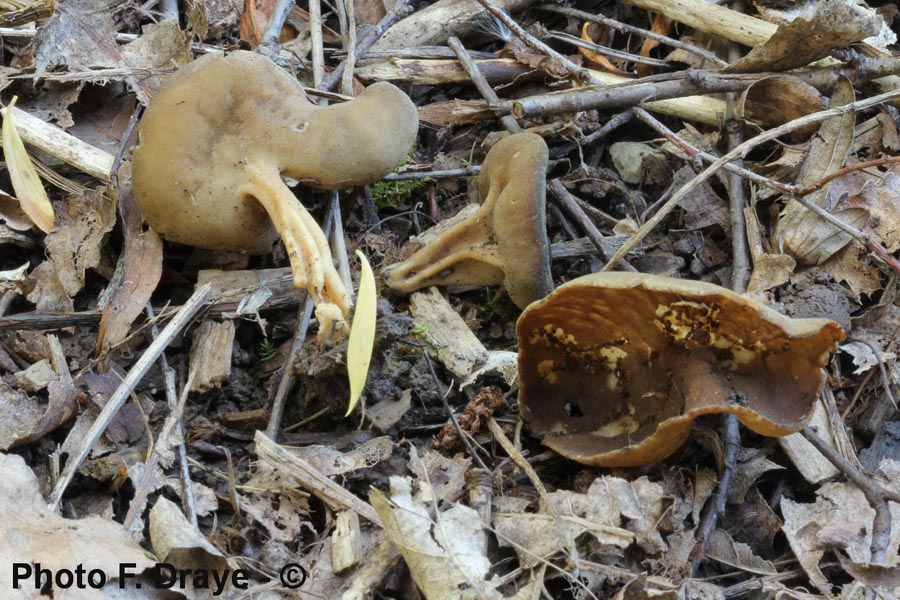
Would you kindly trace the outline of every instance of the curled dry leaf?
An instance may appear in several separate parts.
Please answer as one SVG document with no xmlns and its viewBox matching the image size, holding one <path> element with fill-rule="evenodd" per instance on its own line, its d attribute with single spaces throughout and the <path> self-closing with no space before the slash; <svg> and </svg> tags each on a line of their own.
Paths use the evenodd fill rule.
<svg viewBox="0 0 900 600">
<path fill-rule="evenodd" d="M 740 97 L 737 109 L 742 118 L 758 121 L 766 127 L 779 126 L 798 118 L 825 109 L 826 105 L 822 97 L 815 88 L 796 77 L 784 75 L 763 78 L 749 86 Z M 818 128 L 817 124 L 794 131 L 790 136 L 796 141 L 807 140 Z"/>
<path fill-rule="evenodd" d="M 777 243 L 800 262 L 807 264 L 820 264 L 849 243 L 851 239 L 849 235 L 805 208 L 792 198 L 787 203 L 778 223 L 776 234 Z M 801 186 L 814 184 L 842 167 L 854 137 L 855 113 L 848 111 L 843 114 L 824 120 L 810 145 L 809 151 L 802 165 L 796 183 Z M 849 80 L 842 77 L 835 85 L 830 104 L 831 108 L 851 103 L 854 99 L 853 87 Z M 809 203 L 828 209 L 833 208 L 835 202 L 831 199 L 830 190 L 833 186 L 829 184 L 807 196 Z M 857 227 L 861 226 L 865 217 L 864 210 L 842 210 L 841 219 Z"/>
<path fill-rule="evenodd" d="M 621 70 L 609 61 L 603 54 L 587 48 L 578 47 L 578 52 L 598 69 L 607 72 L 621 76 L 631 78 L 631 74 Z M 608 29 L 596 23 L 586 21 L 583 26 L 581 32 L 581 39 L 589 43 L 603 45 L 603 38 L 609 34 Z"/>
<path fill-rule="evenodd" d="M 731 64 L 725 71 L 736 73 L 771 71 L 782 71 L 802 66 L 826 57 L 833 49 L 845 47 L 878 33 L 881 28 L 881 19 L 871 10 L 860 6 L 851 0 L 822 0 L 816 4 L 814 13 L 810 18 L 798 17 L 788 24 L 779 26 L 776 32 L 767 41 L 751 50 L 745 57 Z"/>
<path fill-rule="evenodd" d="M 693 420 L 703 413 L 734 413 L 748 427 L 761 435 L 780 436 L 802 429 L 824 380 L 823 365 L 845 333 L 838 324 L 826 319 L 790 319 L 757 302 L 711 284 L 635 273 L 596 273 L 565 283 L 547 298 L 528 307 L 518 321 L 520 392 L 520 413 L 546 445 L 575 461 L 602 466 L 629 466 L 646 464 L 667 457 L 687 440 Z"/>
</svg>

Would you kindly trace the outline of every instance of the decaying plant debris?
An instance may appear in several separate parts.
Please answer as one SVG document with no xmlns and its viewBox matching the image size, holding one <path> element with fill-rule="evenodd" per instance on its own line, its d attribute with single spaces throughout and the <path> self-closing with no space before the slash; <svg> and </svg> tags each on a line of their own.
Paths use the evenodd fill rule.
<svg viewBox="0 0 900 600">
<path fill-rule="evenodd" d="M 900 593 L 900 257 L 900 77 L 894 5 L 870 0 L 711 2 L 704 0 L 402 0 L 92 1 L 0 0 L 4 163 L 0 199 L 0 597 L 64 597 L 78 586 L 12 568 L 37 563 L 53 573 L 97 569 L 99 593 L 142 585 L 142 597 L 327 598 L 896 598 Z M 179 125 L 153 153 L 166 172 L 146 171 L 134 149 L 169 109 L 157 94 L 167 80 L 187 83 L 209 128 L 195 135 Z M 348 315 L 360 277 L 359 251 L 372 266 L 378 291 L 352 319 L 375 332 L 364 396 L 348 418 L 348 363 L 365 366 L 369 357 L 326 327 Z M 268 72 L 223 83 L 190 81 L 203 64 L 229 65 L 264 63 Z M 290 204 L 294 237 L 278 243 L 263 210 L 270 195 Z M 309 114 L 343 114 L 387 90 L 390 106 L 316 129 Z M 308 98 L 289 120 L 246 138 L 245 123 L 269 121 L 301 86 Z M 205 153 L 224 159 L 208 189 L 190 182 Z M 231 210 L 255 215 L 230 245 L 212 224 L 233 223 Z M 158 589 L 159 563 L 193 571 L 170 590 Z M 312 126 L 317 134 L 289 165 L 270 151 L 300 141 Z M 164 188 L 186 205 L 142 214 Z M 246 183 L 243 174 L 265 167 L 267 177 Z"/>
</svg>

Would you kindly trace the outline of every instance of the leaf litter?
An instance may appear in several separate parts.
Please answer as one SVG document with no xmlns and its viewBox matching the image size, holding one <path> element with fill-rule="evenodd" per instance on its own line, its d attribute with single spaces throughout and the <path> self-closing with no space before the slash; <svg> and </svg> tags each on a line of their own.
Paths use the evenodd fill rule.
<svg viewBox="0 0 900 600">
<path fill-rule="evenodd" d="M 2 4 L 4 133 L 5 167 L 0 207 L 0 472 L 10 484 L 0 487 L 0 553 L 6 563 L 40 563 L 56 572 L 90 563 L 117 585 L 118 563 L 135 562 L 136 581 L 147 581 L 156 562 L 206 573 L 247 572 L 248 590 L 231 586 L 230 597 L 300 597 L 278 583 L 278 569 L 296 563 L 308 577 L 299 592 L 335 597 L 513 598 L 888 598 L 900 595 L 900 453 L 898 449 L 900 216 L 896 97 L 900 97 L 893 14 L 885 3 L 807 0 L 784 6 L 756 1 L 743 12 L 694 0 L 538 4 L 524 0 L 397 2 L 282 3 L 268 0 L 188 3 L 179 21 L 158 17 L 154 3 L 26 1 Z M 602 269 L 625 243 L 622 268 L 727 286 L 792 317 L 832 318 L 848 336 L 823 366 L 827 376 L 807 429 L 779 439 L 726 430 L 722 417 L 702 416 L 668 458 L 640 467 L 607 469 L 572 463 L 544 447 L 517 415 L 516 307 L 494 273 L 406 296 L 386 288 L 384 270 L 411 254 L 403 245 L 447 228 L 443 220 L 482 204 L 473 179 L 491 147 L 517 126 L 542 137 L 550 149 L 545 222 L 554 286 Z M 314 185 L 293 192 L 327 232 L 345 285 L 371 264 L 372 274 L 356 312 L 374 338 L 369 365 L 365 345 L 352 337 L 319 346 L 305 293 L 291 287 L 289 248 L 259 256 L 203 251 L 165 241 L 144 223 L 130 191 L 131 125 L 168 75 L 201 55 L 239 46 L 265 52 L 317 97 L 339 102 L 378 80 L 399 85 L 415 100 L 423 126 L 406 162 L 380 183 L 336 192 L 338 211 Z M 205 269 L 248 276 L 222 277 L 202 309 L 151 362 L 147 351 L 207 275 Z M 142 597 L 209 597 L 216 581 L 194 578 L 166 593 L 145 588 Z M 749 139 L 741 157 L 696 186 L 697 173 L 741 142 Z M 92 424 L 112 397 L 128 398 L 99 438 L 89 439 Z M 22 168 L 34 169 L 49 202 L 22 187 Z M 331 76 L 354 43 L 355 79 Z M 451 35 L 462 36 L 464 57 L 447 44 Z M 273 16 L 284 22 L 273 38 L 266 26 Z M 487 95 L 470 62 L 500 97 Z M 575 421 L 587 403 L 565 404 Z M 380 38 L 368 40 L 379 20 L 388 25 Z M 47 581 L 44 590 L 62 595 L 60 581 Z M 777 127 L 786 133 L 774 139 L 758 133 Z M 62 467 L 76 472 L 60 489 Z M 0 587 L 13 589 L 4 567 Z"/>
</svg>

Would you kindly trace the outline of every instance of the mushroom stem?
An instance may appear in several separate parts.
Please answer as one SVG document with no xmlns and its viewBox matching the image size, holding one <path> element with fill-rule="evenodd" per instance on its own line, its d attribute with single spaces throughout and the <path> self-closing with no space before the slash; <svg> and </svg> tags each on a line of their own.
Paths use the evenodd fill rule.
<svg viewBox="0 0 900 600">
<path fill-rule="evenodd" d="M 255 165 L 244 166 L 248 182 L 242 186 L 241 193 L 258 201 L 267 213 L 285 246 L 291 265 L 295 288 L 306 288 L 316 306 L 316 313 L 321 332 L 326 332 L 329 337 L 332 331 L 347 332 L 346 318 L 351 304 L 350 297 L 333 263 L 330 249 L 323 231 L 310 214 L 285 184 L 276 170 L 265 169 Z"/>
</svg>

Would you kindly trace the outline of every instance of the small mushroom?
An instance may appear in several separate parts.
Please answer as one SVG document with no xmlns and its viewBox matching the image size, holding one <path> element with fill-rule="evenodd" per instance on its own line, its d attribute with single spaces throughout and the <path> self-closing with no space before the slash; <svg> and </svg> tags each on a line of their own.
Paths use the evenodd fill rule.
<svg viewBox="0 0 900 600">
<path fill-rule="evenodd" d="M 749 429 L 766 436 L 782 436 L 802 428 L 824 381 L 823 366 L 845 333 L 837 323 L 823 318 L 790 319 L 759 303 L 712 284 L 634 273 L 596 273 L 567 282 L 545 299 L 528 306 L 516 323 L 519 343 L 520 413 L 536 435 L 544 436 L 543 443 L 571 460 L 599 466 L 637 466 L 663 459 L 679 448 L 687 439 L 694 419 L 705 413 L 733 412 Z"/>
<path fill-rule="evenodd" d="M 358 98 L 340 105 L 320 107 L 308 101 L 299 82 L 268 59 L 252 52 L 238 51 L 227 56 L 209 55 L 190 63 L 170 77 L 154 97 L 142 119 L 133 164 L 133 190 L 143 215 L 152 228 L 168 240 L 203 248 L 237 250 L 255 254 L 267 254 L 280 234 L 290 259 L 295 286 L 306 287 L 315 304 L 321 331 L 344 328 L 351 298 L 333 265 L 327 239 L 317 223 L 282 180 L 283 175 L 326 190 L 344 188 L 378 180 L 404 159 L 415 139 L 418 126 L 417 108 L 401 90 L 385 82 L 372 85 Z"/>
<path fill-rule="evenodd" d="M 407 259 L 387 269 L 387 285 L 406 294 L 428 286 L 447 285 L 496 285 L 502 283 L 515 304 L 521 308 L 547 295 L 553 288 L 550 267 L 549 243 L 546 232 L 545 202 L 548 149 L 541 136 L 530 133 L 521 133 L 508 136 L 493 146 L 486 155 L 476 186 L 483 203 L 437 226 L 438 232 L 430 242 Z"/>
</svg>

